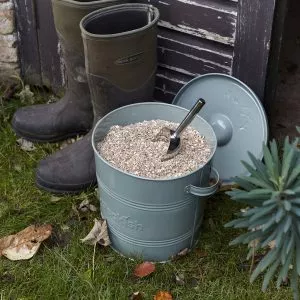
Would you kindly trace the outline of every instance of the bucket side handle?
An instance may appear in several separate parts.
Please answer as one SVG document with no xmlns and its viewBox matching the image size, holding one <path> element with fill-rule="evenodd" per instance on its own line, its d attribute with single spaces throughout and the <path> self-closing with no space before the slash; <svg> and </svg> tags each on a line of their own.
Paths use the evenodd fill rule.
<svg viewBox="0 0 300 300">
<path fill-rule="evenodd" d="M 220 180 L 218 171 L 214 168 L 212 166 L 211 171 L 211 177 L 215 179 L 215 183 L 213 185 L 206 187 L 198 187 L 191 185 L 186 186 L 185 188 L 185 192 L 196 196 L 205 197 L 211 196 L 217 192 L 220 186 Z"/>
</svg>

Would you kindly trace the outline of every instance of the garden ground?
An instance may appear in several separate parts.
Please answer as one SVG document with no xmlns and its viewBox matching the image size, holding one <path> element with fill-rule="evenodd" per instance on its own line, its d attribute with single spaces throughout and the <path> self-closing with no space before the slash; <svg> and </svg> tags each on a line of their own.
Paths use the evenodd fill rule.
<svg viewBox="0 0 300 300">
<path fill-rule="evenodd" d="M 228 242 L 238 235 L 238 230 L 224 229 L 224 224 L 232 219 L 241 206 L 228 199 L 222 192 L 208 201 L 200 242 L 192 253 L 172 262 L 164 264 L 157 264 L 155 272 L 146 278 L 138 279 L 133 276 L 133 271 L 138 262 L 121 257 L 109 248 L 96 248 L 95 255 L 93 246 L 82 244 L 80 240 L 92 229 L 94 218 L 99 216 L 99 206 L 94 189 L 76 196 L 55 197 L 36 188 L 34 181 L 35 168 L 39 160 L 58 149 L 60 144 L 52 144 L 35 145 L 37 149 L 31 152 L 24 152 L 16 142 L 16 137 L 11 128 L 10 123 L 13 112 L 22 105 L 28 105 L 28 102 L 23 103 L 13 97 L 8 101 L 1 101 L 0 111 L 0 237 L 15 233 L 32 224 L 51 224 L 54 229 L 52 236 L 44 242 L 36 255 L 31 260 L 14 262 L 0 256 L 0 299 L 85 299 L 126 300 L 134 292 L 140 291 L 144 295 L 144 299 L 152 299 L 159 290 L 168 291 L 178 300 L 207 299 L 292 299 L 292 293 L 287 286 L 278 291 L 272 284 L 266 293 L 261 292 L 261 278 L 253 284 L 249 283 L 250 262 L 245 262 L 246 247 L 229 247 Z M 98 208 L 98 212 L 77 214 L 73 207 L 81 203 L 86 198 Z M 49 95 L 35 90 L 35 102 L 40 103 L 48 100 Z M 175 275 L 184 276 L 184 282 L 176 283 Z"/>
</svg>

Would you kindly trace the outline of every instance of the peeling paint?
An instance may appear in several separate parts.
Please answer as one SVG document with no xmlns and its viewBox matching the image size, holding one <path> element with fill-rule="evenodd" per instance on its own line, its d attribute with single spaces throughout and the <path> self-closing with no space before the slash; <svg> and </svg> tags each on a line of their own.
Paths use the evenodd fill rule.
<svg viewBox="0 0 300 300">
<path fill-rule="evenodd" d="M 213 61 L 210 61 L 196 56 L 182 52 L 171 49 L 165 48 L 165 50 L 179 54 L 187 57 L 198 61 L 202 61 L 204 63 L 208 63 L 215 66 L 222 68 L 229 71 L 231 70 L 231 67 L 229 67 L 225 65 L 220 64 Z"/>
<path fill-rule="evenodd" d="M 171 4 L 161 1 L 158 1 L 158 3 L 168 6 Z"/>
<path fill-rule="evenodd" d="M 161 63 L 158 63 L 158 66 L 163 67 L 167 69 L 175 71 L 181 73 L 192 76 L 194 77 L 198 75 L 199 74 L 190 72 L 187 70 L 180 68 L 179 68 L 165 64 Z"/>
<path fill-rule="evenodd" d="M 159 25 L 166 28 L 175 30 L 192 35 L 199 36 L 199 37 L 211 40 L 230 45 L 234 45 L 235 38 L 235 34 L 232 35 L 232 37 L 225 37 L 220 35 L 216 33 L 210 32 L 201 28 L 197 29 L 184 25 L 179 24 L 176 26 L 168 22 L 161 20 L 160 22 L 159 20 Z"/>
<path fill-rule="evenodd" d="M 237 11 L 233 10 L 229 10 L 224 8 L 222 8 L 219 6 L 209 5 L 205 5 L 205 4 L 190 0 L 177 0 L 178 2 L 185 3 L 185 4 L 197 6 L 205 8 L 210 9 L 221 12 L 233 15 L 233 16 L 237 16 Z M 171 0 L 173 1 L 175 0 Z"/>
<path fill-rule="evenodd" d="M 157 37 L 171 42 L 178 43 L 178 44 L 187 46 L 187 47 L 210 53 L 216 54 L 221 56 L 224 57 L 232 59 L 232 55 L 226 54 L 222 52 L 216 50 L 212 50 L 207 48 L 201 47 L 195 45 L 184 43 L 179 40 L 175 40 L 161 35 L 157 35 L 159 36 Z"/>
<path fill-rule="evenodd" d="M 163 74 L 159 73 L 157 73 L 156 77 L 157 75 L 157 77 L 169 80 L 183 85 L 186 84 L 187 81 L 183 81 L 178 79 L 174 77 L 169 77 Z"/>
</svg>

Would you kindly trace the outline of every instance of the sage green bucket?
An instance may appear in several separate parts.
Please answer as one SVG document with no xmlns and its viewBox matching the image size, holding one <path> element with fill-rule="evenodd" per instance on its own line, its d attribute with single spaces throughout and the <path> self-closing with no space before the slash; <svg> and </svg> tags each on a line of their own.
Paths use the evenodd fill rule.
<svg viewBox="0 0 300 300">
<path fill-rule="evenodd" d="M 197 115 L 190 125 L 200 132 L 207 139 L 212 151 L 210 158 L 207 164 L 190 173 L 180 177 L 164 179 L 150 179 L 137 176 L 127 173 L 113 166 L 100 155 L 96 148 L 98 142 L 104 138 L 112 125 L 127 125 L 148 120 L 160 119 L 180 123 L 189 111 L 176 105 L 162 103 L 144 102 L 119 108 L 111 112 L 98 121 L 93 131 L 92 143 L 95 154 L 96 170 L 102 217 L 107 220 L 110 238 L 112 243 L 112 248 L 126 257 L 139 258 L 150 261 L 166 261 L 184 249 L 193 247 L 197 240 L 204 213 L 206 198 L 217 191 L 219 178 L 217 171 L 211 167 L 211 162 L 217 146 L 216 136 L 212 128 L 204 119 Z M 209 180 L 212 176 L 217 180 L 213 186 L 209 186 Z"/>
</svg>

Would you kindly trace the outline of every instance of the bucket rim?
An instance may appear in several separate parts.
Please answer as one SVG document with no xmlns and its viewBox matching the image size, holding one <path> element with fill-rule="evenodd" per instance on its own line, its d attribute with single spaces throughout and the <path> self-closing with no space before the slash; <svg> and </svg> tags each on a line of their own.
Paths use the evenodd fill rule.
<svg viewBox="0 0 300 300">
<path fill-rule="evenodd" d="M 96 131 L 100 124 L 103 120 L 116 112 L 124 109 L 130 107 L 154 105 L 160 105 L 172 107 L 177 109 L 182 110 L 188 113 L 189 110 L 179 106 L 172 104 L 165 103 L 161 102 L 139 102 L 141 103 L 136 103 L 120 107 L 110 112 L 97 121 L 93 129 L 91 141 L 94 153 L 95 159 L 97 156 L 100 160 L 113 169 L 123 174 L 137 179 L 142 180 L 157 182 L 166 182 L 170 181 L 179 180 L 186 177 L 198 172 L 210 163 L 216 151 L 217 147 L 217 139 L 213 129 L 211 125 L 198 114 L 194 117 L 202 120 L 211 130 L 212 134 L 212 138 L 215 142 L 215 144 L 209 157 L 209 158 L 205 164 L 199 166 L 193 171 L 176 177 L 158 178 L 148 178 L 143 176 L 139 176 L 128 172 L 121 169 L 113 165 L 102 157 L 98 151 L 95 144 L 95 137 Z"/>
<path fill-rule="evenodd" d="M 118 37 L 126 37 L 130 36 L 134 34 L 138 34 L 142 33 L 147 30 L 156 26 L 158 22 L 160 17 L 160 13 L 158 9 L 151 4 L 137 3 L 124 3 L 121 4 L 100 8 L 91 12 L 82 18 L 80 22 L 79 26 L 81 30 L 81 35 L 86 39 L 105 40 L 109 40 Z M 120 12 L 125 12 L 131 9 L 142 12 L 151 12 L 153 15 L 153 19 L 148 23 L 141 27 L 122 32 L 108 34 L 98 33 L 100 34 L 93 33 L 87 30 L 86 26 L 89 22 L 94 21 L 97 17 L 101 16 L 101 17 L 111 13 Z"/>
</svg>

